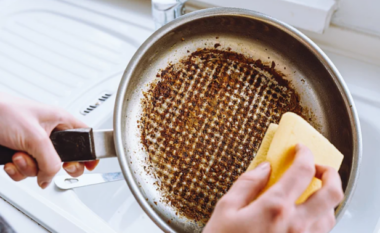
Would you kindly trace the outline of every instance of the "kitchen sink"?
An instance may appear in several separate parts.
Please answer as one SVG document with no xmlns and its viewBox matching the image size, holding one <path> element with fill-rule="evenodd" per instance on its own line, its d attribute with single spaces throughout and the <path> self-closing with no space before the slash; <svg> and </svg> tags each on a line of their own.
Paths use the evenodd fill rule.
<svg viewBox="0 0 380 233">
<path fill-rule="evenodd" d="M 154 31 L 154 24 L 150 14 L 150 1 L 96 0 L 37 0 L 33 1 L 23 0 L 9 1 L 7 8 L 0 8 L 0 20 L 6 24 L 0 24 L 0 29 L 6 28 L 5 37 L 0 37 L 0 74 L 7 75 L 12 67 L 18 72 L 14 74 L 15 79 L 5 79 L 0 75 L 0 90 L 43 102 L 63 107 L 85 123 L 97 129 L 112 129 L 113 105 L 119 81 L 127 64 L 140 44 Z M 53 185 L 43 191 L 38 188 L 34 178 L 16 184 L 8 179 L 5 174 L 0 171 L 0 185 L 6 188 L 0 189 L 0 195 L 30 217 L 51 231 L 72 232 L 155 232 L 162 232 L 149 218 L 137 203 L 124 180 L 63 191 Z M 326 53 L 338 68 L 352 93 L 359 115 L 363 137 L 363 156 L 357 188 L 347 211 L 332 232 L 372 232 L 377 229 L 380 216 L 380 170 L 376 168 L 380 162 L 378 143 L 380 139 L 380 123 L 378 119 L 380 115 L 380 65 L 366 62 L 326 49 Z M 101 161 L 96 169 L 90 173 L 120 172 L 120 167 L 117 158 L 109 158 Z M 24 74 L 32 74 L 41 81 L 37 83 L 28 83 L 32 86 L 23 92 L 16 88 L 21 82 Z M 112 93 L 112 97 L 93 111 L 85 112 L 87 106 L 97 101 L 98 97 L 105 92 Z M 70 71 L 83 77 L 79 79 L 72 75 L 62 81 L 62 87 L 55 85 L 52 80 L 43 83 L 46 77 L 64 77 Z M 50 64 L 37 71 L 24 66 L 24 73 L 17 69 L 22 64 L 34 64 L 39 68 L 44 60 Z M 46 37 L 39 46 L 45 46 L 50 52 L 38 52 L 37 45 L 32 46 L 34 39 L 40 39 Z M 72 33 L 89 37 L 92 42 L 80 44 L 81 39 L 73 40 Z M 67 71 L 68 59 L 81 59 Z M 105 57 L 96 53 L 97 59 L 89 56 L 90 52 L 103 52 Z M 29 39 L 29 47 L 22 48 L 25 39 Z M 107 50 L 94 51 L 95 44 Z M 60 51 L 68 45 L 72 50 Z M 24 52 L 29 52 L 28 56 L 19 56 Z M 56 73 L 60 66 L 64 71 Z M 79 56 L 70 57 L 73 53 Z M 12 195 L 20 192 L 23 195 Z M 34 23 L 28 17 L 39 23 Z M 66 173 L 61 169 L 61 175 Z M 67 61 L 62 68 L 63 61 Z M 40 72 L 52 72 L 46 74 Z"/>
<path fill-rule="evenodd" d="M 128 186 L 124 180 L 90 186 L 75 188 L 74 191 L 80 200 L 85 204 L 93 211 L 103 219 L 113 228 L 118 232 L 162 232 L 148 217 L 136 201 Z M 94 171 L 85 173 L 94 173 L 121 172 L 117 158 L 102 159 L 98 166 Z M 109 118 L 103 125 L 99 126 L 99 129 L 112 129 L 112 118 Z"/>
</svg>

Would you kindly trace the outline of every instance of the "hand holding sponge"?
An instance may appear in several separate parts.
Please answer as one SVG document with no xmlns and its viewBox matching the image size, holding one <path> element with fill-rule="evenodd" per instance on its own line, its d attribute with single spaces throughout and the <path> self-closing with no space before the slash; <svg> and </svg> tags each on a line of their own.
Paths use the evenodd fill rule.
<svg viewBox="0 0 380 233">
<path fill-rule="evenodd" d="M 268 183 L 261 193 L 265 192 L 267 190 L 278 181 L 285 172 L 291 165 L 293 161 L 295 153 L 295 147 L 299 142 L 309 148 L 313 154 L 315 163 L 321 165 L 330 166 L 339 171 L 339 169 L 343 159 L 343 155 L 321 134 L 302 118 L 294 113 L 288 112 L 283 115 L 280 121 L 279 125 L 274 124 L 270 124 L 264 137 L 261 145 L 256 156 L 251 163 L 247 170 L 248 171 L 253 169 L 262 162 L 267 161 L 271 163 L 272 171 Z M 309 186 L 299 198 L 296 202 L 296 204 L 302 203 L 312 194 L 321 187 L 321 181 L 314 177 Z"/>
</svg>

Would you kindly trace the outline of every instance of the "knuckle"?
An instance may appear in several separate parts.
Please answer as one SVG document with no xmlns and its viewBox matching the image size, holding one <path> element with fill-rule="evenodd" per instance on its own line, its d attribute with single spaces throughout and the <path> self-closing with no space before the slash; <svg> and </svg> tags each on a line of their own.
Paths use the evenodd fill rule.
<svg viewBox="0 0 380 233">
<path fill-rule="evenodd" d="M 50 178 L 54 176 L 59 172 L 60 168 L 60 163 L 56 164 L 42 162 L 43 166 L 39 166 L 38 174 L 36 175 Z"/>
<path fill-rule="evenodd" d="M 34 132 L 33 134 L 32 132 L 31 138 L 26 142 L 28 142 L 27 144 L 28 148 L 34 148 L 40 146 L 42 144 L 46 143 L 49 139 L 46 133 L 42 132 Z"/>
<path fill-rule="evenodd" d="M 68 117 L 68 113 L 64 110 L 59 107 L 57 107 L 54 111 L 55 117 L 57 122 L 65 122 L 67 117 Z"/>
<path fill-rule="evenodd" d="M 326 171 L 325 174 L 327 174 L 328 178 L 330 179 L 334 179 L 339 177 L 339 175 L 337 171 L 332 167 L 328 166 L 325 166 Z"/>
<path fill-rule="evenodd" d="M 341 188 L 341 187 L 330 186 L 327 190 L 328 192 L 329 197 L 337 204 L 343 200 L 344 196 L 343 192 Z"/>
<path fill-rule="evenodd" d="M 55 174 L 59 172 L 60 168 L 60 166 L 48 166 L 44 171 L 45 174 L 50 177 L 54 176 Z"/>
<path fill-rule="evenodd" d="M 276 204 L 271 205 L 269 210 L 273 219 L 283 218 L 286 214 L 287 211 L 285 205 L 284 205 L 280 203 L 276 203 Z"/>
<path fill-rule="evenodd" d="M 53 108 L 49 108 L 49 118 L 50 118 L 49 120 L 54 122 L 57 123 L 63 122 L 65 118 L 65 111 L 59 107 L 51 107 Z"/>
<path fill-rule="evenodd" d="M 254 183 L 258 182 L 259 178 L 257 174 L 255 173 L 244 173 L 239 177 L 238 181 L 241 182 L 245 182 Z"/>
<path fill-rule="evenodd" d="M 18 171 L 23 175 L 28 176 L 30 174 L 30 170 L 31 170 L 30 166 L 27 165 L 26 167 L 21 167 L 17 164 L 16 164 Z"/>
<path fill-rule="evenodd" d="M 335 226 L 336 222 L 335 216 L 333 215 L 328 218 L 328 223 L 327 223 L 329 228 L 331 229 Z"/>
<path fill-rule="evenodd" d="M 64 117 L 62 112 L 56 112 L 54 113 L 55 121 L 59 123 L 61 122 L 64 122 Z"/>
<path fill-rule="evenodd" d="M 302 222 L 301 221 L 297 221 L 295 224 L 294 223 L 290 229 L 290 232 L 288 233 L 303 233 L 307 231 L 307 229 L 306 224 L 305 224 Z"/>
<path fill-rule="evenodd" d="M 18 182 L 23 180 L 27 177 L 11 177 L 14 181 Z"/>
<path fill-rule="evenodd" d="M 273 219 L 282 218 L 286 216 L 288 212 L 288 207 L 285 200 L 284 196 L 282 194 L 278 194 L 273 196 L 272 196 L 266 200 L 268 203 L 268 210 Z"/>
<path fill-rule="evenodd" d="M 282 190 L 284 189 L 280 188 L 279 189 L 273 192 L 270 198 L 274 201 L 272 202 L 277 205 L 277 204 L 281 204 L 286 202 L 286 197 L 283 191 L 282 193 Z"/>
<path fill-rule="evenodd" d="M 43 172 L 45 176 L 50 178 L 55 176 L 55 175 L 58 171 L 54 169 L 45 169 L 47 170 L 43 170 Z"/>
<path fill-rule="evenodd" d="M 300 173 L 308 176 L 314 176 L 315 172 L 315 166 L 313 164 L 307 163 L 301 163 L 303 164 L 299 164 L 297 168 Z"/>
<path fill-rule="evenodd" d="M 217 202 L 216 207 L 219 209 L 225 209 L 229 208 L 232 204 L 233 206 L 233 200 L 229 195 L 225 195 Z"/>
</svg>

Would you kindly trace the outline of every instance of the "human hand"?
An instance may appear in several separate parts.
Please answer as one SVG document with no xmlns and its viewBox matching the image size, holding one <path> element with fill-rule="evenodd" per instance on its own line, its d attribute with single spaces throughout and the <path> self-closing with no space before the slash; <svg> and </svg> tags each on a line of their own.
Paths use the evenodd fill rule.
<svg viewBox="0 0 380 233">
<path fill-rule="evenodd" d="M 334 208 L 341 202 L 344 196 L 341 185 L 341 179 L 337 172 L 333 168 L 325 166 L 314 165 L 312 152 L 306 147 L 301 145 L 297 145 L 295 158 L 293 163 L 280 180 L 258 198 L 254 200 L 260 192 L 265 186 L 268 181 L 270 172 L 270 164 L 267 162 L 262 163 L 255 169 L 245 173 L 235 182 L 231 188 L 218 202 L 212 215 L 203 232 L 208 233 L 216 232 L 221 233 L 225 232 L 278 233 L 291 233 L 295 232 L 320 233 L 325 233 L 330 231 L 335 224 Z M 307 199 L 304 203 L 297 205 L 295 203 L 298 198 L 308 186 L 314 176 L 322 180 L 322 188 L 317 191 Z"/>
<path fill-rule="evenodd" d="M 38 185 L 43 189 L 47 187 L 52 180 L 55 174 L 60 170 L 61 160 L 57 153 L 49 137 L 51 133 L 54 129 L 61 130 L 87 127 L 85 124 L 77 120 L 67 112 L 59 108 L 42 104 L 0 93 L 0 145 L 19 151 L 13 155 L 12 163 L 8 163 L 4 166 L 4 170 L 13 180 L 18 181 L 25 179 L 27 177 L 32 177 L 37 176 Z M 72 176 L 76 177 L 82 175 L 85 167 L 89 170 L 93 170 L 99 161 L 81 162 L 69 162 L 63 164 L 63 168 Z"/>
</svg>

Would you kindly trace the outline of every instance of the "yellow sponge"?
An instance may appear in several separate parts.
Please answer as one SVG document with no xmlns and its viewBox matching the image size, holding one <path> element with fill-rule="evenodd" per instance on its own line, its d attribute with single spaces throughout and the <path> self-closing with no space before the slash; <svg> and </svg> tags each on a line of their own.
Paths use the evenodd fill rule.
<svg viewBox="0 0 380 233">
<path fill-rule="evenodd" d="M 268 129 L 256 157 L 253 160 L 247 170 L 252 170 L 260 163 L 265 160 L 271 163 L 272 170 L 271 175 L 267 185 L 261 193 L 263 193 L 279 180 L 286 170 L 289 168 L 293 161 L 295 152 L 295 144 L 300 143 L 308 147 L 312 152 L 314 156 L 314 160 L 316 164 L 331 166 L 337 170 L 339 169 L 343 159 L 343 155 L 322 135 L 301 117 L 293 113 L 288 112 L 283 115 L 278 126 L 274 124 L 271 124 Z M 321 187 L 321 180 L 314 178 L 309 186 L 296 202 L 298 204 L 303 202 L 313 193 Z"/>
<path fill-rule="evenodd" d="M 252 170 L 260 164 L 265 161 L 266 161 L 267 155 L 267 153 L 271 144 L 271 143 L 276 131 L 277 131 L 278 126 L 279 125 L 271 123 L 273 124 L 270 124 L 263 139 L 259 149 L 256 155 L 247 169 L 247 171 Z"/>
</svg>

